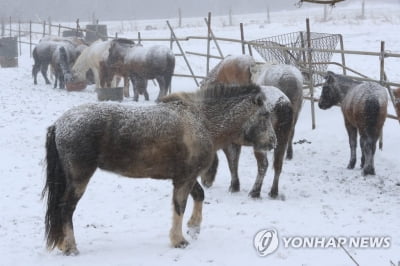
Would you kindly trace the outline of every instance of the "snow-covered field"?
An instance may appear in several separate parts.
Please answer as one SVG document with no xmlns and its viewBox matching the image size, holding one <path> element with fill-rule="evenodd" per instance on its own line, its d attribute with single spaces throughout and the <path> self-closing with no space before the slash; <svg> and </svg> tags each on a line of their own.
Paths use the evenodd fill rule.
<svg viewBox="0 0 400 266">
<path fill-rule="evenodd" d="M 46 128 L 72 106 L 97 101 L 93 86 L 82 92 L 68 92 L 45 85 L 42 76 L 38 78 L 39 85 L 34 86 L 31 74 L 32 60 L 29 56 L 29 47 L 24 45 L 18 68 L 0 69 L 0 253 L 0 265 L 236 265 L 356 265 L 342 248 L 321 249 L 285 248 L 282 242 L 276 252 L 266 257 L 259 257 L 253 246 L 253 237 L 261 229 L 275 228 L 281 236 L 345 236 L 391 236 L 391 247 L 386 249 L 346 248 L 353 258 L 361 265 L 398 265 L 400 258 L 400 127 L 397 121 L 388 118 L 384 127 L 384 149 L 376 153 L 375 160 L 376 176 L 363 177 L 359 168 L 352 170 L 346 169 L 349 156 L 348 141 L 339 107 L 322 112 L 316 107 L 317 129 L 311 130 L 310 102 L 305 101 L 296 130 L 295 141 L 308 140 L 294 146 L 294 160 L 285 162 L 280 184 L 280 200 L 272 200 L 267 195 L 272 182 L 272 170 L 268 171 L 262 191 L 262 199 L 254 200 L 247 196 L 256 175 L 256 164 L 251 148 L 243 148 L 240 162 L 241 192 L 234 194 L 228 192 L 230 177 L 224 156 L 219 152 L 220 164 L 216 182 L 212 188 L 205 190 L 205 201 L 201 234 L 197 240 L 188 239 L 192 243 L 185 249 L 170 248 L 168 235 L 171 224 L 172 210 L 171 202 L 172 186 L 170 182 L 147 179 L 129 179 L 98 170 L 95 174 L 74 215 L 75 234 L 80 255 L 75 257 L 64 257 L 59 251 L 47 252 L 44 241 L 44 220 L 45 204 L 39 198 L 44 184 L 44 147 Z M 400 5 L 367 6 L 365 21 L 358 18 L 359 4 L 343 8 L 339 3 L 326 22 L 321 22 L 322 8 L 306 9 L 271 14 L 272 23 L 267 25 L 263 14 L 235 16 L 235 22 L 245 21 L 245 36 L 248 40 L 305 30 L 305 17 L 311 18 L 311 31 L 343 34 L 345 49 L 379 52 L 381 39 L 385 41 L 387 50 L 400 53 Z M 377 57 L 348 56 L 345 63 L 370 77 L 379 78 L 379 62 Z M 215 18 L 214 35 L 239 39 L 238 25 L 228 28 L 222 18 Z M 178 37 L 190 35 L 205 35 L 206 31 L 203 20 L 199 19 L 199 23 L 176 30 Z M 400 82 L 400 60 L 387 58 L 386 70 L 390 80 Z M 173 78 L 173 91 L 191 91 L 196 89 L 193 79 Z M 142 37 L 169 37 L 169 32 L 161 21 L 156 30 L 142 32 Z M 205 74 L 205 59 L 194 56 L 188 56 L 196 74 Z M 184 50 L 206 52 L 205 41 L 183 42 Z M 226 53 L 241 54 L 240 45 L 220 44 Z M 136 32 L 121 31 L 121 23 L 115 21 L 111 29 L 120 32 L 120 36 L 136 36 Z M 150 100 L 155 99 L 159 89 L 149 82 Z M 183 61 L 178 59 L 176 73 L 188 73 Z M 150 105 L 141 98 L 139 104 L 126 99 L 123 104 Z M 193 204 L 189 199 L 185 220 L 186 222 Z M 388 111 L 394 115 L 392 105 Z M 339 57 L 335 55 L 333 59 L 339 62 Z"/>
</svg>

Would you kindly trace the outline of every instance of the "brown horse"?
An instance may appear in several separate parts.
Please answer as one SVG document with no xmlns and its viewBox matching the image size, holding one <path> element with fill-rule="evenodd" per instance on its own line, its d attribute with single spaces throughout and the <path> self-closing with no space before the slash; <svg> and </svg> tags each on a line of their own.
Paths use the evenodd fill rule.
<svg viewBox="0 0 400 266">
<path fill-rule="evenodd" d="M 152 79 L 156 79 L 158 83 L 160 90 L 159 94 L 156 100 L 158 102 L 160 98 L 166 95 L 171 84 L 172 76 L 174 72 L 175 64 L 175 55 L 168 47 L 155 45 L 156 46 L 145 47 L 138 45 L 127 45 L 114 40 L 110 45 L 108 58 L 104 66 L 105 70 L 108 74 L 108 81 L 116 74 L 123 76 L 129 76 L 133 83 L 134 95 L 134 100 L 137 101 L 140 93 L 147 93 L 146 89 L 147 85 L 147 80 Z M 125 91 L 125 96 L 129 95 L 129 91 Z"/>
<path fill-rule="evenodd" d="M 292 124 L 293 111 L 292 104 L 285 94 L 276 87 L 268 86 L 261 86 L 263 92 L 266 97 L 266 108 L 271 111 L 271 118 L 274 131 L 276 135 L 277 146 L 274 149 L 274 159 L 273 163 L 274 171 L 274 177 L 272 186 L 269 195 L 274 198 L 278 196 L 279 184 L 279 178 L 282 170 L 283 160 L 289 137 Z M 227 160 L 231 174 L 231 184 L 229 190 L 232 192 L 237 192 L 240 188 L 240 183 L 238 173 L 238 163 L 241 150 L 241 146 L 236 144 L 232 144 L 223 149 L 223 150 L 227 158 Z M 260 197 L 260 194 L 264 178 L 268 167 L 268 159 L 265 151 L 258 151 L 254 150 L 254 154 L 257 160 L 258 166 L 258 172 L 255 183 L 249 194 L 252 198 Z M 212 166 L 202 177 L 202 184 L 209 188 L 214 182 L 218 165 L 218 157 L 216 156 Z"/>
<path fill-rule="evenodd" d="M 225 58 L 211 70 L 209 74 L 202 82 L 201 88 L 205 88 L 210 85 L 219 84 L 241 84 L 243 85 L 256 83 L 260 85 L 274 86 L 281 90 L 286 95 L 281 95 L 272 89 L 265 90 L 267 100 L 272 92 L 275 95 L 274 99 L 278 98 L 282 99 L 281 104 L 275 105 L 271 102 L 272 109 L 276 108 L 274 116 L 274 126 L 278 145 L 274 151 L 274 180 L 270 195 L 272 197 L 277 197 L 279 179 L 283 163 L 283 157 L 287 148 L 287 159 L 292 159 L 292 142 L 294 134 L 294 129 L 302 103 L 302 77 L 300 71 L 293 67 L 288 65 L 257 64 L 252 56 L 246 55 L 231 56 Z M 240 152 L 240 146 L 232 145 L 224 149 L 231 171 L 231 184 L 229 189 L 232 193 L 240 190 L 240 184 L 237 171 Z M 267 170 L 268 164 L 267 153 L 254 152 L 258 166 L 258 172 L 257 177 L 252 189 L 249 194 L 252 197 L 259 197 L 263 180 Z M 218 158 L 216 157 L 215 161 L 207 173 L 202 178 L 203 185 L 210 187 L 215 179 L 218 163 Z M 290 101 L 282 100 L 289 98 Z"/>
<path fill-rule="evenodd" d="M 398 88 L 393 90 L 393 94 L 395 99 L 395 105 L 396 113 L 399 121 L 400 119 L 400 88 Z"/>
<path fill-rule="evenodd" d="M 47 193 L 47 208 L 45 220 L 45 227 L 48 249 L 58 247 L 66 255 L 78 253 L 74 235 L 72 218 L 76 205 L 82 196 L 91 177 L 98 168 L 129 177 L 148 177 L 158 179 L 171 179 L 173 184 L 173 223 L 170 233 L 170 239 L 173 247 L 185 247 L 188 243 L 182 235 L 182 221 L 189 193 L 194 200 L 193 213 L 188 223 L 191 234 L 199 234 L 202 217 L 202 204 L 205 194 L 195 179 L 209 168 L 216 151 L 231 143 L 253 146 L 256 151 L 266 150 L 276 143 L 269 114 L 264 104 L 265 97 L 258 85 L 249 86 L 217 86 L 193 93 L 183 93 L 170 95 L 162 99 L 162 103 L 153 106 L 139 107 L 108 103 L 96 103 L 83 105 L 70 109 L 48 128 L 46 146 L 47 176 L 43 196 Z"/>
<path fill-rule="evenodd" d="M 336 104 L 340 104 L 344 118 L 345 124 L 349 138 L 351 154 L 349 163 L 347 169 L 354 169 L 356 161 L 357 131 L 360 136 L 360 144 L 362 153 L 361 162 L 361 166 L 363 175 L 375 175 L 374 160 L 374 156 L 376 149 L 376 143 L 382 133 L 382 129 L 387 115 L 387 110 L 388 96 L 385 88 L 374 82 L 364 82 L 356 81 L 348 77 L 328 71 L 323 86 L 321 96 L 319 102 L 319 107 L 324 110 L 329 108 Z"/>
</svg>

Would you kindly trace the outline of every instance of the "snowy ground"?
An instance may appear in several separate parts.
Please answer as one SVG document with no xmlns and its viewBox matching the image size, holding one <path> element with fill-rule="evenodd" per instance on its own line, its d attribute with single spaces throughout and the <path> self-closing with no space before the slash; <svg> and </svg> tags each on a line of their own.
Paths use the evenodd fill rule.
<svg viewBox="0 0 400 266">
<path fill-rule="evenodd" d="M 386 249 L 348 248 L 349 252 L 360 265 L 390 265 L 391 261 L 397 265 L 400 260 L 400 164 L 399 160 L 400 128 L 398 121 L 387 119 L 384 129 L 384 151 L 377 151 L 375 158 L 376 176 L 362 177 L 360 169 L 346 170 L 349 148 L 341 114 L 337 107 L 323 112 L 316 107 L 317 129 L 311 130 L 310 102 L 304 103 L 296 131 L 295 141 L 306 139 L 309 143 L 294 145 L 294 160 L 285 162 L 281 180 L 280 192 L 283 196 L 278 200 L 272 200 L 267 195 L 271 185 L 272 171 L 268 171 L 260 200 L 253 200 L 247 196 L 256 175 L 256 162 L 249 147 L 243 150 L 240 162 L 241 192 L 232 195 L 227 190 L 230 178 L 224 157 L 220 154 L 220 165 L 215 185 L 205 191 L 206 197 L 201 235 L 194 241 L 184 250 L 170 248 L 168 235 L 172 213 L 171 200 L 172 184 L 167 181 L 129 179 L 101 171 L 96 172 L 76 210 L 74 218 L 75 233 L 81 254 L 76 257 L 63 257 L 59 251 L 46 252 L 44 240 L 44 203 L 39 199 L 44 182 L 44 147 L 46 128 L 64 112 L 73 106 L 97 100 L 92 86 L 81 92 L 69 92 L 53 89 L 39 77 L 39 85 L 34 86 L 31 74 L 32 60 L 29 56 L 29 47 L 23 47 L 23 55 L 19 59 L 19 68 L 0 69 L 0 157 L 0 214 L 0 265 L 260 265 L 355 265 L 342 249 L 297 249 L 280 246 L 276 253 L 260 258 L 253 247 L 253 236 L 263 228 L 275 228 L 281 236 L 391 236 L 391 247 Z M 399 18 L 400 6 L 384 6 L 367 8 L 367 20 L 357 19 L 358 5 L 341 10 L 340 4 L 332 11 L 329 22 L 321 22 L 322 9 L 289 11 L 272 14 L 272 24 L 265 24 L 262 15 L 246 16 L 245 39 L 254 39 L 305 30 L 305 16 L 310 17 L 313 32 L 343 33 L 346 50 L 379 51 L 381 39 L 386 41 L 386 50 L 400 53 Z M 377 78 L 379 74 L 378 57 L 348 56 L 347 64 L 367 75 Z M 216 22 L 214 32 L 217 36 L 239 38 L 238 26 L 225 27 Z M 400 60 L 388 58 L 387 73 L 391 80 L 400 82 Z M 173 91 L 196 90 L 193 80 L 176 77 L 173 81 Z M 206 31 L 203 24 L 177 30 L 178 36 L 203 35 Z M 188 51 L 206 51 L 204 41 L 183 44 Z M 168 30 L 161 26 L 156 30 L 142 33 L 143 38 L 151 36 L 169 36 Z M 204 60 L 190 55 L 196 73 L 205 71 Z M 240 45 L 224 48 L 227 53 L 240 54 Z M 155 100 L 158 90 L 149 82 L 150 99 Z M 182 60 L 178 62 L 176 73 L 188 73 Z M 123 104 L 144 105 L 155 104 L 145 102 L 133 103 L 128 99 Z M 192 204 L 190 199 L 184 220 L 188 219 Z M 125 32 L 125 36 L 135 36 L 135 32 Z M 394 113 L 391 106 L 389 112 Z"/>
</svg>

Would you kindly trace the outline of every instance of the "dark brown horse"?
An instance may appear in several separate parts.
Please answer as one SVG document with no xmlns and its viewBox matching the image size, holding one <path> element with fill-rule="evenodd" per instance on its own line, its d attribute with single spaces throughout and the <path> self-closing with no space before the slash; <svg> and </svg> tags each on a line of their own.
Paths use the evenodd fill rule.
<svg viewBox="0 0 400 266">
<path fill-rule="evenodd" d="M 361 162 L 361 166 L 363 175 L 375 175 L 374 160 L 374 156 L 376 149 L 376 143 L 382 133 L 382 129 L 387 115 L 387 110 L 388 96 L 385 88 L 374 82 L 364 82 L 356 81 L 348 77 L 328 71 L 323 86 L 321 96 L 319 102 L 319 107 L 324 110 L 329 108 L 336 104 L 340 104 L 344 118 L 345 124 L 349 138 L 350 149 L 351 153 L 350 160 L 347 169 L 354 169 L 356 161 L 357 131 L 360 136 L 360 144 L 362 153 Z"/>
<path fill-rule="evenodd" d="M 393 90 L 393 94 L 395 99 L 395 107 L 397 116 L 400 121 L 400 88 L 398 88 Z"/>
<path fill-rule="evenodd" d="M 279 178 L 282 170 L 284 154 L 286 150 L 292 124 L 293 111 L 292 104 L 285 94 L 276 87 L 268 86 L 262 86 L 262 91 L 266 97 L 266 108 L 271 111 L 271 117 L 272 123 L 276 137 L 277 144 L 274 150 L 274 162 L 273 160 L 274 176 L 273 183 L 269 195 L 274 198 L 278 196 L 279 184 Z M 238 173 L 238 163 L 241 150 L 241 146 L 236 144 L 232 144 L 223 149 L 223 150 L 227 158 L 227 160 L 231 174 L 231 184 L 229 190 L 232 192 L 237 192 L 240 188 L 240 183 Z M 254 154 L 257 160 L 258 168 L 258 172 L 255 183 L 249 194 L 252 198 L 260 197 L 260 194 L 263 182 L 268 166 L 267 152 L 254 150 Z M 207 187 L 212 186 L 216 175 L 218 164 L 218 157 L 216 156 L 212 166 L 202 177 L 202 183 Z"/>
<path fill-rule="evenodd" d="M 160 90 L 159 94 L 156 100 L 158 102 L 160 98 L 166 95 L 171 84 L 172 76 L 174 72 L 175 64 L 175 56 L 169 48 L 165 46 L 156 46 L 144 47 L 140 45 L 127 45 L 114 40 L 110 45 L 108 58 L 105 65 L 106 69 L 105 71 L 108 75 L 107 82 L 116 74 L 123 76 L 129 76 L 133 83 L 134 95 L 134 100 L 137 101 L 140 93 L 146 93 L 147 80 L 152 79 L 156 79 L 158 83 Z M 125 91 L 125 96 L 129 95 L 129 92 Z"/>
<path fill-rule="evenodd" d="M 290 102 L 283 101 L 278 106 L 270 102 L 276 110 L 274 123 L 278 145 L 274 152 L 274 181 L 271 189 L 270 196 L 275 198 L 278 194 L 278 187 L 279 179 L 282 168 L 284 154 L 287 148 L 287 158 L 292 159 L 292 142 L 294 133 L 294 129 L 302 103 L 302 76 L 299 70 L 292 66 L 286 65 L 257 64 L 252 56 L 244 55 L 231 56 L 225 58 L 211 70 L 209 74 L 202 82 L 201 88 L 216 84 L 252 84 L 256 82 L 261 85 L 274 86 L 282 91 L 289 98 Z M 240 147 L 233 145 L 223 149 L 231 169 L 231 184 L 229 189 L 232 193 L 240 190 L 240 184 L 237 171 L 240 152 Z M 258 172 L 257 177 L 252 189 L 249 193 L 251 197 L 259 197 L 263 180 L 267 170 L 268 164 L 267 153 L 254 152 L 258 166 Z M 215 179 L 218 163 L 218 158 L 216 157 L 215 161 L 207 173 L 202 178 L 203 185 L 210 187 Z M 279 94 L 272 89 L 268 89 L 265 93 L 274 94 L 273 99 L 288 99 L 283 95 Z M 272 95 L 266 94 L 267 99 Z"/>
<path fill-rule="evenodd" d="M 182 220 L 189 193 L 194 200 L 193 213 L 188 223 L 191 233 L 199 234 L 202 217 L 202 204 L 205 194 L 195 179 L 209 168 L 216 151 L 231 143 L 254 146 L 255 151 L 266 150 L 276 143 L 269 114 L 264 103 L 265 97 L 258 85 L 250 86 L 219 86 L 193 93 L 173 94 L 163 98 L 161 104 L 145 107 L 138 107 L 107 103 L 96 103 L 83 105 L 73 108 L 60 117 L 53 125 L 48 128 L 46 146 L 47 177 L 42 196 L 47 195 L 47 208 L 45 220 L 45 227 L 48 249 L 58 247 L 65 255 L 78 253 L 74 235 L 72 218 L 76 205 L 82 196 L 91 177 L 98 168 L 129 177 L 148 177 L 158 179 L 171 179 L 173 184 L 173 223 L 170 233 L 170 239 L 173 247 L 185 247 L 188 243 L 182 235 Z"/>
</svg>

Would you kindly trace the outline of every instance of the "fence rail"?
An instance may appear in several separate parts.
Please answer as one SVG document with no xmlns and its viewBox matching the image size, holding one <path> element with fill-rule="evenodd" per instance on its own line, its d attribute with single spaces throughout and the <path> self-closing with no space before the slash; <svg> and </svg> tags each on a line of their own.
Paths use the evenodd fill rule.
<svg viewBox="0 0 400 266">
<path fill-rule="evenodd" d="M 273 49 L 278 49 L 283 52 L 296 51 L 297 53 L 306 54 L 309 59 L 302 63 L 301 70 L 311 76 L 315 74 L 324 76 L 325 72 L 316 71 L 313 66 L 320 64 L 331 64 L 341 67 L 344 75 L 348 70 L 358 76 L 351 76 L 356 79 L 378 82 L 387 88 L 394 106 L 394 99 L 391 90 L 391 86 L 400 87 L 400 82 L 389 81 L 385 72 L 385 59 L 390 58 L 400 58 L 400 54 L 384 50 L 385 44 L 382 40 L 380 51 L 373 52 L 369 51 L 345 50 L 343 47 L 343 41 L 341 38 L 340 43 L 341 49 L 330 49 L 317 47 L 313 47 L 312 42 L 298 47 L 292 46 L 278 45 Z M 211 23 L 211 13 L 209 13 L 208 18 L 204 18 L 207 28 L 206 36 L 193 36 L 177 37 L 171 25 L 166 22 L 171 33 L 171 38 L 142 38 L 139 31 L 137 38 L 130 39 L 140 43 L 145 42 L 169 42 L 172 49 L 175 42 L 179 50 L 178 55 L 183 57 L 189 70 L 190 74 L 176 74 L 173 76 L 188 78 L 192 78 L 198 87 L 199 84 L 197 79 L 203 79 L 204 75 L 198 75 L 194 73 L 186 56 L 187 55 L 206 57 L 207 61 L 207 65 L 205 69 L 209 70 L 210 59 L 221 59 L 224 57 L 219 42 L 237 43 L 241 45 L 241 53 L 246 53 L 246 46 L 248 49 L 248 53 L 252 55 L 251 47 L 262 47 L 264 44 L 257 41 L 245 40 L 243 23 L 241 24 L 240 31 L 241 39 L 228 38 L 216 36 L 212 30 Z M 10 17 L 8 26 L 1 25 L 0 36 L 10 36 L 17 35 L 19 44 L 30 44 L 30 55 L 32 52 L 32 47 L 36 44 L 32 40 L 32 35 L 38 35 L 45 36 L 54 33 L 53 29 L 56 29 L 57 34 L 52 34 L 61 36 L 61 30 L 69 30 L 83 33 L 94 32 L 90 30 L 81 28 L 78 19 L 75 23 L 75 27 L 49 23 L 45 21 L 39 23 L 31 21 L 23 22 L 19 20 L 13 21 Z M 380 66 L 379 80 L 373 79 L 345 65 L 345 55 L 375 56 L 379 58 Z M 202 40 L 207 41 L 207 52 L 203 53 L 186 51 L 182 48 L 181 42 L 189 42 L 193 40 Z M 317 53 L 341 54 L 342 62 L 312 62 L 311 58 Z M 309 88 L 310 92 L 306 98 L 310 100 L 312 109 L 312 128 L 315 128 L 314 99 L 314 85 L 310 82 L 305 84 Z M 209 48 L 212 43 L 218 48 L 219 55 L 210 55 L 211 48 Z M 309 21 L 307 18 L 306 23 L 306 34 L 311 35 Z M 108 39 L 112 39 L 118 37 L 118 33 L 113 36 L 99 36 Z M 29 42 L 22 40 L 22 37 L 29 37 Z M 395 116 L 388 115 L 389 118 L 400 119 Z M 41 32 L 37 29 L 41 26 Z M 310 40 L 310 36 L 304 40 Z M 19 50 L 21 52 L 21 46 Z"/>
</svg>

